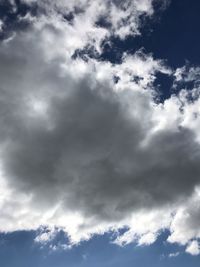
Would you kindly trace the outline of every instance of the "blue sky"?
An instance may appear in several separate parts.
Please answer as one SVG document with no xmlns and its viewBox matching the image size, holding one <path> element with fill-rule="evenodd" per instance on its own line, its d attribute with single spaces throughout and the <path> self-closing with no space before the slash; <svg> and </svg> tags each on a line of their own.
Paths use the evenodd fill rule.
<svg viewBox="0 0 200 267">
<path fill-rule="evenodd" d="M 109 0 L 105 1 L 95 0 L 61 0 L 57 1 L 43 0 L 0 0 L 0 267 L 62 267 L 66 266 L 87 267 L 97 266 L 114 267 L 128 266 L 146 267 L 199 266 L 200 256 L 200 133 L 200 3 L 195 0 Z"/>
<path fill-rule="evenodd" d="M 185 60 L 189 61 L 193 64 L 199 64 L 199 48 L 198 50 L 200 39 L 199 34 L 199 20 L 200 20 L 198 15 L 200 7 L 198 1 L 191 1 L 190 3 L 186 0 L 181 1 L 172 1 L 166 10 L 162 12 L 157 11 L 157 17 L 152 20 L 148 21 L 141 30 L 142 35 L 135 38 L 129 36 L 126 41 L 121 41 L 117 38 L 114 42 L 115 47 L 121 51 L 129 51 L 133 52 L 142 47 L 149 53 L 153 53 L 156 58 L 162 58 L 167 60 L 171 66 L 175 67 L 179 67 L 185 64 Z"/>
<path fill-rule="evenodd" d="M 108 233 L 102 236 L 97 236 L 87 242 L 83 242 L 82 244 L 67 251 L 60 250 L 53 252 L 49 250 L 48 246 L 41 249 L 33 241 L 35 234 L 34 232 L 17 232 L 6 235 L 1 235 L 1 264 L 6 267 L 9 266 L 24 267 L 28 265 L 32 267 L 38 266 L 44 267 L 48 266 L 50 267 L 79 266 L 77 267 L 94 266 L 118 267 L 125 266 L 142 266 L 146 267 L 161 266 L 165 267 L 170 266 L 193 266 L 195 267 L 199 265 L 199 256 L 195 257 L 184 253 L 183 249 L 176 245 L 170 245 L 165 242 L 165 234 L 161 235 L 154 245 L 147 247 L 137 247 L 132 244 L 122 248 L 112 244 L 110 244 L 110 237 Z M 180 252 L 180 255 L 176 257 L 169 257 L 168 255 L 175 252 Z"/>
</svg>

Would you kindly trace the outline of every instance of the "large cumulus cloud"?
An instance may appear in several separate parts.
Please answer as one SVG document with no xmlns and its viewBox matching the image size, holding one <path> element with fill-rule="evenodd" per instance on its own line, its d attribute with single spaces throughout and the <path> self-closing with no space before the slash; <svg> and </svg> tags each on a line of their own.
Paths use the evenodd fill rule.
<svg viewBox="0 0 200 267">
<path fill-rule="evenodd" d="M 17 32 L 10 38 L 1 42 L 0 49 L 0 128 L 1 160 L 1 217 L 0 215 L 1 231 L 10 231 L 28 229 L 36 229 L 42 225 L 50 227 L 62 227 L 69 235 L 73 244 L 83 239 L 88 239 L 92 234 L 105 232 L 110 229 L 116 230 L 124 226 L 129 229 L 125 234 L 117 236 L 115 242 L 121 245 L 137 240 L 140 245 L 153 243 L 161 229 L 169 229 L 171 233 L 167 241 L 188 244 L 187 251 L 191 251 L 190 241 L 194 238 L 198 239 L 200 230 L 197 223 L 199 216 L 199 206 L 196 210 L 199 199 L 200 152 L 199 139 L 199 99 L 196 85 L 189 93 L 183 89 L 176 95 L 172 96 L 163 103 L 158 103 L 154 83 L 158 71 L 168 75 L 174 75 L 175 85 L 181 81 L 180 74 L 186 69 L 179 69 L 174 73 L 160 60 L 154 60 L 152 55 L 146 55 L 140 51 L 133 55 L 124 55 L 121 63 L 113 64 L 92 59 L 74 59 L 68 51 L 74 51 L 80 42 L 71 43 L 69 39 L 79 40 L 79 31 L 74 30 L 58 16 L 52 15 L 33 18 L 32 25 L 24 32 Z M 187 71 L 195 79 L 193 67 Z M 143 1 L 143 7 L 150 5 L 151 1 Z M 197 77 L 198 67 L 194 71 Z M 91 40 L 86 38 L 85 43 Z"/>
</svg>

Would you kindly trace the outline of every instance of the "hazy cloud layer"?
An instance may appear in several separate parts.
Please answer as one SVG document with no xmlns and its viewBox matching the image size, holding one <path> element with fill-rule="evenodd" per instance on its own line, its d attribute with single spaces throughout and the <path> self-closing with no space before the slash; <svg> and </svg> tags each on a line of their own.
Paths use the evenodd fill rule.
<svg viewBox="0 0 200 267">
<path fill-rule="evenodd" d="M 141 50 L 133 55 L 124 55 L 121 63 L 101 62 L 88 57 L 86 61 L 70 57 L 76 49 L 91 43 L 91 36 L 95 44 L 109 36 L 110 30 L 97 28 L 94 23 L 99 15 L 91 10 L 98 10 L 94 5 L 100 5 L 99 1 L 82 1 L 84 11 L 73 24 L 62 20 L 58 12 L 64 8 L 74 8 L 74 1 L 57 1 L 56 7 L 47 1 L 40 1 L 49 14 L 38 17 L 29 17 L 31 24 L 26 31 L 18 31 L 8 39 L 3 40 L 0 45 L 0 124 L 1 166 L 0 231 L 35 229 L 45 224 L 48 228 L 62 227 L 70 237 L 72 244 L 88 238 L 93 234 L 126 227 L 129 229 L 122 235 L 117 235 L 114 242 L 121 245 L 136 241 L 140 245 L 153 243 L 162 229 L 170 229 L 169 241 L 187 245 L 186 251 L 194 255 L 199 253 L 198 239 L 200 235 L 199 220 L 200 216 L 199 197 L 200 167 L 199 104 L 198 85 L 199 67 L 178 69 L 174 72 L 160 60 L 154 60 L 152 55 L 145 55 Z M 115 13 L 112 18 L 112 8 L 122 9 L 127 15 L 128 33 L 132 32 L 132 23 L 138 20 L 141 13 L 153 14 L 152 1 L 125 1 L 124 8 L 115 1 L 109 1 L 101 5 L 105 16 L 112 21 L 112 30 L 117 32 L 120 28 L 117 23 L 121 20 Z M 154 82 L 158 72 L 174 77 L 174 87 L 191 80 L 196 81 L 188 91 L 182 88 L 163 103 L 158 103 Z M 43 233 L 36 241 L 46 241 L 49 236 Z M 94 14 L 94 19 L 88 16 L 87 12 Z M 90 19 L 86 26 L 85 15 Z M 88 37 L 88 27 L 93 33 Z M 99 29 L 102 34 L 99 40 Z M 140 27 L 137 22 L 134 27 Z M 110 9 L 106 9 L 108 3 Z"/>
</svg>

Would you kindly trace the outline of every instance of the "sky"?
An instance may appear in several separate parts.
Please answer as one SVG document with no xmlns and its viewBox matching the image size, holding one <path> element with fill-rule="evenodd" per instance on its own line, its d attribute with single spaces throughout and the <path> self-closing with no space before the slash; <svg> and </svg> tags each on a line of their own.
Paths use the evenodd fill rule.
<svg viewBox="0 0 200 267">
<path fill-rule="evenodd" d="M 0 0 L 0 265 L 4 267 L 62 267 L 66 266 L 87 267 L 91 266 L 120 267 L 183 266 L 198 267 L 200 258 L 200 74 L 200 3 L 195 0 L 67 0 Z"/>
</svg>

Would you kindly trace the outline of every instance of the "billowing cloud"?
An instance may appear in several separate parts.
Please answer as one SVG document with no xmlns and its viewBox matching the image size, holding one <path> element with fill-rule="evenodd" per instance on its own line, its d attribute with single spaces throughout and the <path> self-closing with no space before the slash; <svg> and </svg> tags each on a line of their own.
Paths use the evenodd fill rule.
<svg viewBox="0 0 200 267">
<path fill-rule="evenodd" d="M 199 112 L 199 98 L 196 86 L 191 88 L 189 92 L 183 88 L 163 103 L 159 103 L 154 84 L 158 72 L 175 77 L 175 84 L 183 80 L 184 68 L 173 71 L 160 60 L 153 59 L 153 55 L 147 55 L 141 50 L 132 55 L 125 54 L 120 63 L 115 64 L 90 58 L 83 59 L 71 57 L 76 49 L 82 48 L 86 45 L 104 40 L 113 31 L 118 34 L 134 33 L 132 23 L 138 29 L 138 19 L 143 12 L 153 15 L 152 1 L 125 1 L 123 7 L 116 1 L 109 1 L 102 4 L 98 1 L 82 1 L 84 12 L 77 13 L 73 23 L 63 20 L 59 10 L 74 8 L 76 1 L 57 1 L 55 6 L 47 1 L 40 1 L 47 13 L 33 18 L 27 30 L 17 32 L 11 38 L 2 40 L 0 47 L 0 142 L 1 166 L 0 231 L 36 229 L 43 225 L 52 229 L 56 227 L 61 228 L 68 234 L 72 244 L 109 230 L 116 231 L 116 238 L 113 242 L 121 245 L 136 242 L 140 245 L 153 243 L 161 230 L 170 229 L 168 241 L 188 245 L 186 251 L 192 254 L 196 253 L 200 231 L 198 224 L 200 215 L 199 204 L 200 159 Z M 101 14 L 111 21 L 111 29 L 99 27 L 95 23 Z M 112 13 L 117 8 L 123 11 L 119 14 L 127 24 L 129 28 L 125 30 L 120 28 L 121 17 Z M 51 231 L 40 235 L 35 241 L 45 241 L 55 235 Z M 117 232 L 121 228 L 128 228 L 122 236 Z M 191 79 L 196 80 L 198 67 Z M 195 72 L 192 67 L 189 77 Z M 102 7 L 97 10 L 96 5 Z"/>
</svg>

